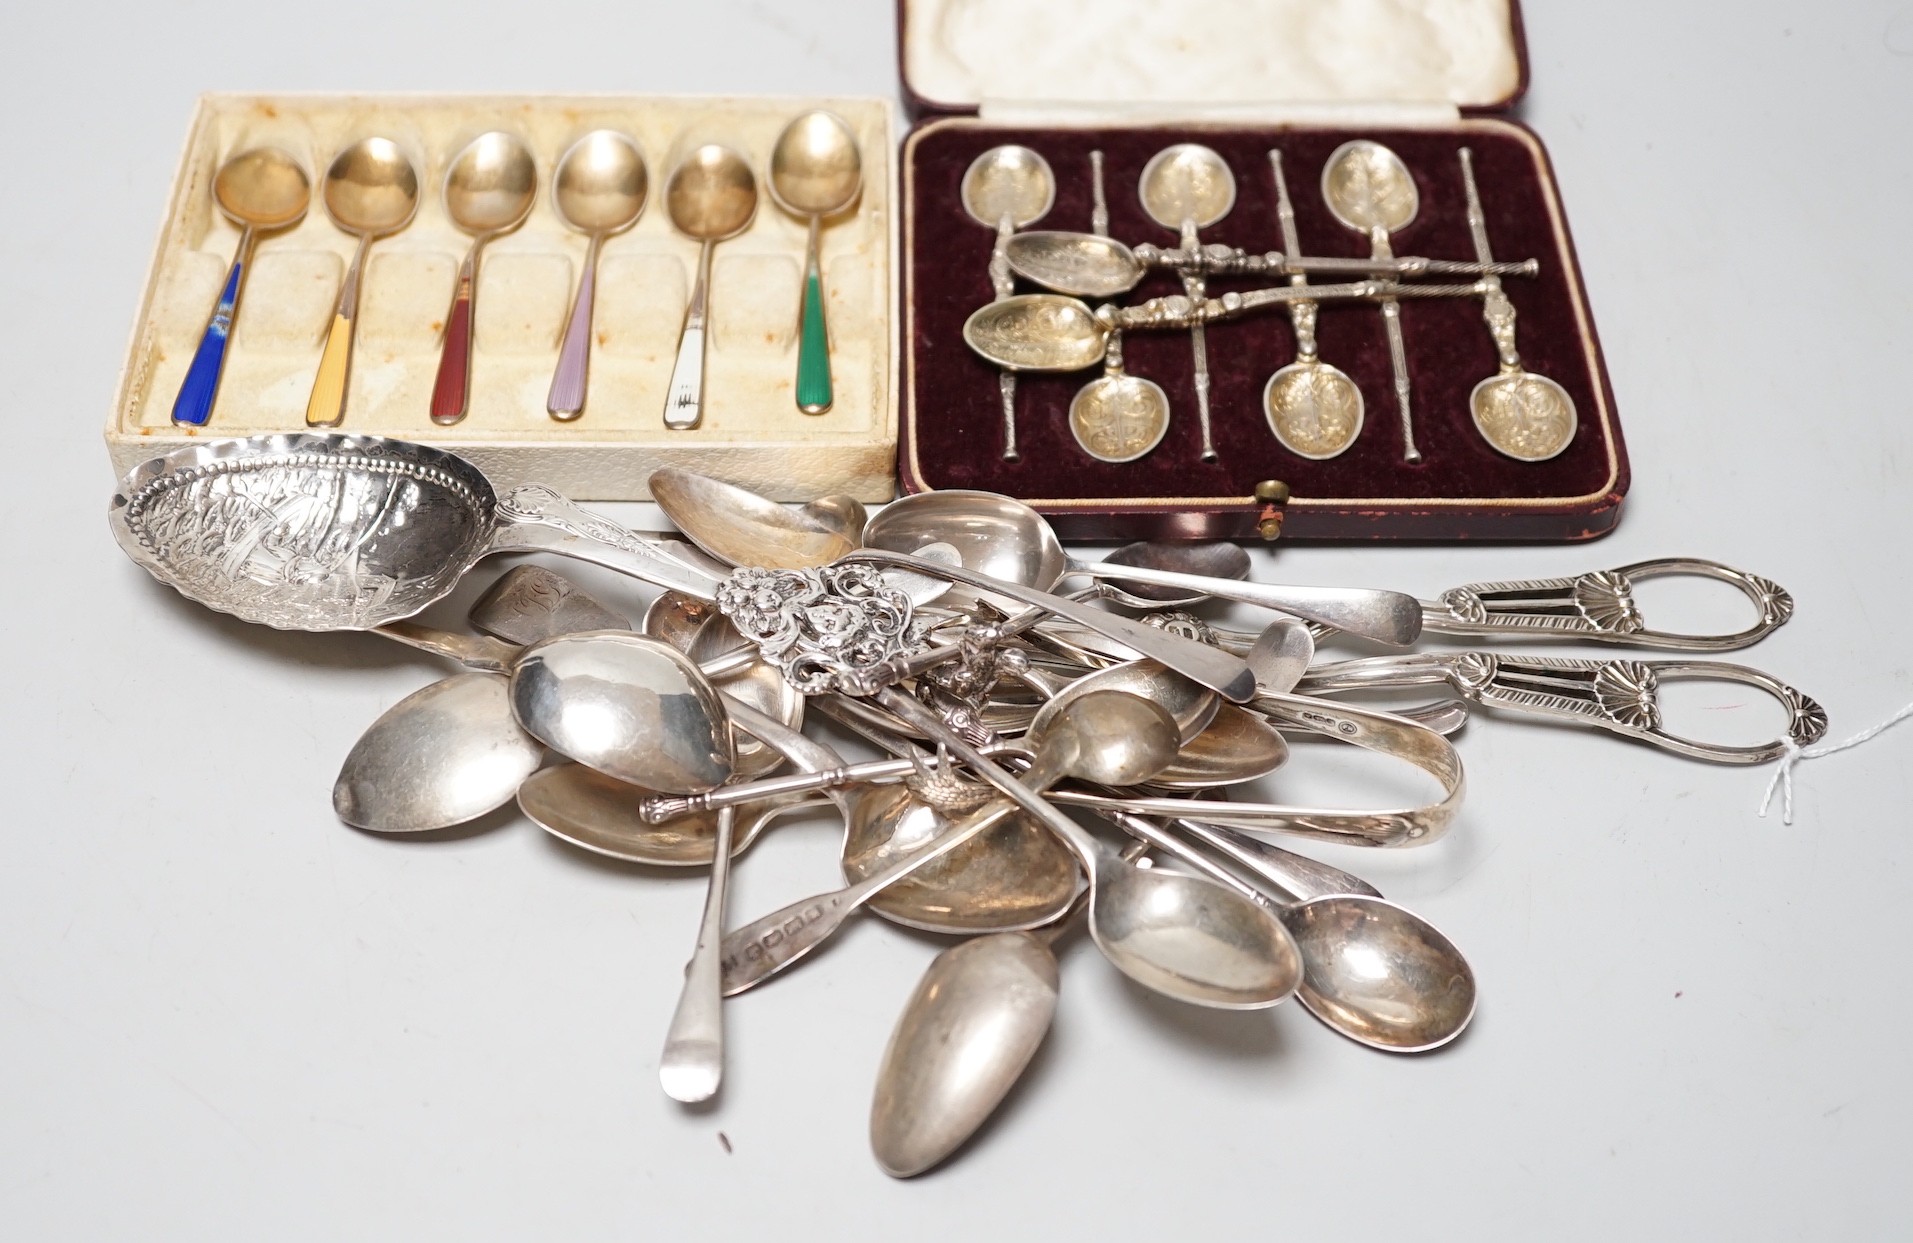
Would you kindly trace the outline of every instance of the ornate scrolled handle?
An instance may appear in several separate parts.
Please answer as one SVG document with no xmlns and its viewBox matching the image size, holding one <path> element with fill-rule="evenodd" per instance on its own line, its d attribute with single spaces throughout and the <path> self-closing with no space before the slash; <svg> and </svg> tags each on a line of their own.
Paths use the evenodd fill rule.
<svg viewBox="0 0 1913 1243">
<path fill-rule="evenodd" d="M 716 579 L 692 568 L 627 529 L 581 507 L 545 485 L 525 483 L 498 498 L 495 511 L 501 525 L 551 528 L 582 542 L 559 551 L 603 565 L 667 589 L 687 593 L 699 599 L 711 599 Z"/>
</svg>

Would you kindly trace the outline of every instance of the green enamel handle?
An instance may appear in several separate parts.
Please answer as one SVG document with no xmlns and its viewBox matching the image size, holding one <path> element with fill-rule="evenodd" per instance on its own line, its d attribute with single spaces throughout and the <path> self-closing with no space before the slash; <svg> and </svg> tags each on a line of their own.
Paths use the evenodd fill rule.
<svg viewBox="0 0 1913 1243">
<path fill-rule="evenodd" d="M 818 220 L 812 217 L 800 318 L 798 367 L 795 388 L 795 399 L 800 410 L 809 415 L 821 415 L 833 407 L 833 395 L 828 338 L 818 250 Z"/>
</svg>

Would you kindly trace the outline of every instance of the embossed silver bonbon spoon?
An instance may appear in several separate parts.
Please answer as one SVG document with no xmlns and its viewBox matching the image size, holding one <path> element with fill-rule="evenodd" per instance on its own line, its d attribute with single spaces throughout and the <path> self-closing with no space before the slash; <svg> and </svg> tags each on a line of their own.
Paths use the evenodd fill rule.
<svg viewBox="0 0 1913 1243">
<path fill-rule="evenodd" d="M 1483 301 L 1483 317 L 1494 340 L 1499 360 L 1499 372 L 1476 385 L 1469 398 L 1473 420 L 1482 437 L 1498 451 L 1520 461 L 1539 462 L 1558 456 L 1573 440 L 1577 426 L 1574 402 L 1563 387 L 1551 379 L 1525 370 L 1515 346 L 1516 311 L 1496 278 L 1489 277 Z M 1467 217 L 1477 256 L 1484 262 L 1490 261 L 1491 253 L 1470 150 L 1464 146 L 1459 153 L 1467 205 Z"/>
<path fill-rule="evenodd" d="M 148 462 L 128 474 L 109 506 L 109 524 L 128 557 L 190 599 L 249 621 L 302 631 L 370 629 L 409 617 L 449 593 L 470 565 L 492 552 L 546 550 L 589 560 L 697 598 L 714 599 L 717 580 L 539 485 L 521 485 L 500 501 L 482 472 L 461 458 L 426 446 L 372 437 L 292 435 L 194 445 Z M 1237 657 L 1057 596 L 985 579 L 979 584 L 1093 629 L 1235 698 L 1253 693 L 1253 676 Z M 978 585 L 979 576 L 930 560 L 865 550 L 846 560 L 861 558 Z"/>
<path fill-rule="evenodd" d="M 1017 229 L 1041 219 L 1054 203 L 1055 177 L 1048 163 L 1041 155 L 1025 146 L 1011 144 L 995 147 L 980 154 L 966 169 L 959 190 L 965 210 L 974 220 L 997 231 L 988 270 L 996 299 L 1011 297 L 1014 287 L 1004 250 L 1005 241 Z M 1004 435 L 1003 460 L 1016 461 L 1019 457 L 1015 408 L 1016 378 L 1006 370 L 999 378 Z"/>
<path fill-rule="evenodd" d="M 1323 198 L 1337 221 L 1369 238 L 1372 254 L 1380 259 L 1392 256 L 1390 234 L 1406 227 L 1417 216 L 1419 201 L 1415 180 L 1395 152 L 1370 140 L 1353 140 L 1335 149 L 1324 166 L 1321 182 Z M 1398 303 L 1392 296 L 1381 299 L 1403 437 L 1403 461 L 1413 464 L 1422 460 L 1413 438 L 1411 391 Z"/>
<path fill-rule="evenodd" d="M 1233 174 L 1218 153 L 1200 144 L 1184 143 L 1165 148 L 1150 159 L 1140 176 L 1138 194 L 1147 213 L 1158 224 L 1178 231 L 1181 246 L 1189 251 L 1199 248 L 1198 230 L 1223 219 L 1234 205 L 1236 189 Z M 1209 368 L 1204 325 L 1199 319 L 1190 325 L 1202 461 L 1215 461 L 1218 456 L 1212 441 Z M 1182 273 L 1185 296 L 1199 306 L 1205 297 L 1205 281 L 1200 271 Z"/>
<path fill-rule="evenodd" d="M 674 559 L 666 550 L 576 506 L 543 485 L 523 485 L 500 498 L 482 472 L 458 456 L 414 443 L 365 436 L 288 434 L 192 445 L 143 464 L 124 477 L 108 513 L 114 536 L 132 560 L 189 598 L 243 620 L 297 630 L 361 630 L 410 617 L 449 593 L 472 564 L 494 553 L 544 550 L 592 561 L 666 588 L 709 599 L 716 581 Z"/>
</svg>

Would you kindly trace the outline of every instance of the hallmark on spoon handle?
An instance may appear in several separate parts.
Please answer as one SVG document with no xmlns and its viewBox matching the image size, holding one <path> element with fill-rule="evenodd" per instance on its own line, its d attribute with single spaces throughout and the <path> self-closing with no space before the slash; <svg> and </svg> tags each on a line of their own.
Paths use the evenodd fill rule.
<svg viewBox="0 0 1913 1243">
<path fill-rule="evenodd" d="M 844 890 L 796 902 L 726 934 L 721 947 L 722 995 L 732 997 L 778 972 L 828 938 L 856 905 Z"/>
<path fill-rule="evenodd" d="M 595 296 L 595 277 L 597 242 L 594 237 L 580 282 L 578 291 L 568 318 L 557 365 L 547 399 L 547 411 L 552 418 L 562 421 L 574 421 L 582 412 L 587 389 L 592 325 Z"/>
<path fill-rule="evenodd" d="M 468 412 L 474 312 L 472 275 L 468 267 L 461 271 L 451 307 L 448 312 L 441 356 L 430 403 L 430 417 L 435 424 L 450 425 L 462 421 Z"/>
<path fill-rule="evenodd" d="M 216 305 L 176 398 L 171 417 L 175 425 L 199 427 L 208 424 L 216 397 L 243 278 L 246 247 L 242 244 L 240 257 L 235 259 Z"/>
</svg>

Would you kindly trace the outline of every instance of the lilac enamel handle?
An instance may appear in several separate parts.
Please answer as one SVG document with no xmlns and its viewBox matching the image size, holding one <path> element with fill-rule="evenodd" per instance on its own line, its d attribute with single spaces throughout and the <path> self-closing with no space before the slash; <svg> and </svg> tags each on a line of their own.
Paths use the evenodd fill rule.
<svg viewBox="0 0 1913 1243">
<path fill-rule="evenodd" d="M 566 326 L 557 366 L 547 400 L 547 409 L 551 418 L 569 422 L 579 417 L 583 409 L 587 385 L 595 292 L 595 273 L 600 243 L 600 236 L 594 235 L 589 246 L 579 287 Z"/>
</svg>

